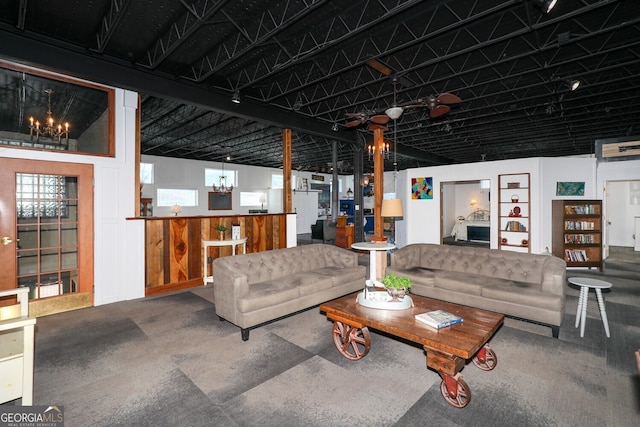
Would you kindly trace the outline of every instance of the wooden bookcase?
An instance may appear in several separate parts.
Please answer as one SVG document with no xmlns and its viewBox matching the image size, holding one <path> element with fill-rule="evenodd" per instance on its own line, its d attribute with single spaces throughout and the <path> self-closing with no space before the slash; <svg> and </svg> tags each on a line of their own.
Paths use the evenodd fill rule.
<svg viewBox="0 0 640 427">
<path fill-rule="evenodd" d="M 601 272 L 603 267 L 602 258 L 602 200 L 552 200 L 552 251 L 554 255 L 565 260 L 568 267 L 597 267 Z"/>
<path fill-rule="evenodd" d="M 499 249 L 526 253 L 530 252 L 530 173 L 520 173 L 518 174 L 509 174 L 499 175 L 499 198 L 498 202 L 499 206 L 499 224 L 500 228 L 499 232 L 498 241 Z"/>
</svg>

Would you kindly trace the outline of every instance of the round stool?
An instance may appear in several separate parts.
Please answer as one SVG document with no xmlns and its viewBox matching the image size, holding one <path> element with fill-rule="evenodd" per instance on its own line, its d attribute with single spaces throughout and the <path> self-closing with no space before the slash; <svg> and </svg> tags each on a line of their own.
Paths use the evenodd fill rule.
<svg viewBox="0 0 640 427">
<path fill-rule="evenodd" d="M 597 299 L 601 317 L 604 327 L 606 335 L 609 339 L 610 335 L 604 300 L 602 293 L 602 289 L 607 289 L 612 287 L 611 283 L 598 279 L 583 277 L 571 277 L 567 279 L 571 283 L 580 287 L 580 293 L 576 315 L 575 327 L 580 326 L 580 337 L 584 337 L 584 331 L 586 319 L 586 312 L 589 290 L 591 288 L 595 289 Z"/>
</svg>

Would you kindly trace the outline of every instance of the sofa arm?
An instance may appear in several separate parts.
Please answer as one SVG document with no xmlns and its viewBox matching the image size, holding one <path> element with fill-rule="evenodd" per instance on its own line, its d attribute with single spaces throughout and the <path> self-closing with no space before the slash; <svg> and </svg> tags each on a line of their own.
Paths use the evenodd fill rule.
<svg viewBox="0 0 640 427">
<path fill-rule="evenodd" d="M 542 292 L 563 296 L 565 294 L 566 280 L 566 262 L 558 257 L 550 256 L 548 260 L 545 263 L 542 284 Z"/>
<path fill-rule="evenodd" d="M 249 289 L 248 276 L 241 271 L 231 268 L 223 263 L 214 263 L 214 302 L 217 315 L 233 323 L 236 322 L 237 309 L 236 304 L 239 299 L 249 293 Z"/>
</svg>

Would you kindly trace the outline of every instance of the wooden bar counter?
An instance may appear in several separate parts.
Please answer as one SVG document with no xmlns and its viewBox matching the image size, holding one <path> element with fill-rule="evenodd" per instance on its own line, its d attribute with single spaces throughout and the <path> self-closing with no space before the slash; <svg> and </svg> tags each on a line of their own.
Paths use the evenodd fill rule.
<svg viewBox="0 0 640 427">
<path fill-rule="evenodd" d="M 225 216 L 199 216 L 145 217 L 145 295 L 151 295 L 196 286 L 203 285 L 204 257 L 203 240 L 214 240 L 220 238 L 219 233 L 215 228 L 219 223 L 227 227 L 224 235 L 227 240 L 231 238 L 231 225 L 240 225 L 240 237 L 247 237 L 246 249 L 247 253 L 286 248 L 286 214 L 243 214 Z M 218 257 L 231 255 L 231 247 L 215 247 L 209 249 L 208 255 L 212 260 Z"/>
</svg>

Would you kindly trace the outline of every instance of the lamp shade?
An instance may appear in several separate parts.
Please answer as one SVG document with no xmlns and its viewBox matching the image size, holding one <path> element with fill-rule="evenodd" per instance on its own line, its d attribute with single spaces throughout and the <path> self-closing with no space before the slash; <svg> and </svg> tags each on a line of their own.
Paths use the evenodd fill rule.
<svg viewBox="0 0 640 427">
<path fill-rule="evenodd" d="M 384 217 L 403 217 L 403 210 L 402 205 L 400 199 L 385 199 L 382 201 L 381 216 Z"/>
</svg>

